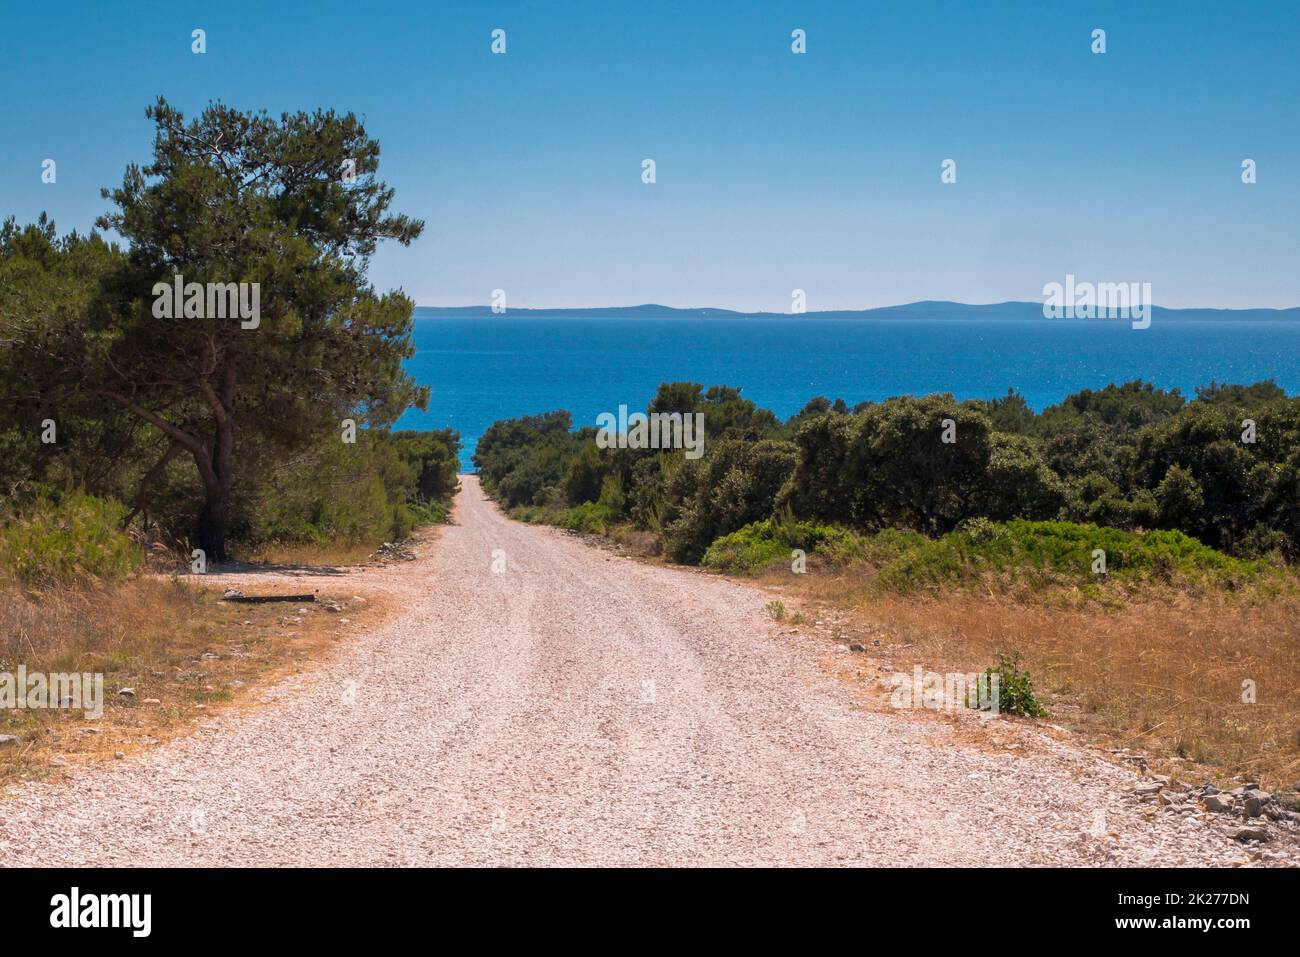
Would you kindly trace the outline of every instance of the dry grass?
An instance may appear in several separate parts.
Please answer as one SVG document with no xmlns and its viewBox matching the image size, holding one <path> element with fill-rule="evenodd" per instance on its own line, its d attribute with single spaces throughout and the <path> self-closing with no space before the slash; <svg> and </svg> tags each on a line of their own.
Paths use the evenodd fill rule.
<svg viewBox="0 0 1300 957">
<path fill-rule="evenodd" d="M 322 605 L 240 604 L 220 602 L 220 592 L 150 575 L 119 585 L 23 594 L 0 585 L 0 672 L 15 672 L 21 664 L 30 672 L 103 673 L 105 710 L 101 720 L 86 719 L 80 710 L 0 710 L 0 733 L 19 736 L 20 744 L 0 745 L 0 787 L 19 780 L 50 777 L 63 766 L 114 758 L 185 733 L 204 715 L 251 700 L 250 691 L 335 648 L 339 639 L 376 625 L 385 609 L 369 595 L 364 603 L 350 602 L 353 593 L 319 596 L 350 605 L 341 615 L 328 612 Z M 135 689 L 133 698 L 118 694 L 123 687 Z"/>
<path fill-rule="evenodd" d="M 307 543 L 297 542 L 263 544 L 249 549 L 236 549 L 236 560 L 254 563 L 275 565 L 334 566 L 362 563 L 373 554 L 375 547 L 366 543 L 343 542 Z"/>
<path fill-rule="evenodd" d="M 866 568 L 847 572 L 825 569 L 806 575 L 772 574 L 767 579 L 803 601 L 838 608 L 853 627 L 882 639 L 897 668 L 908 671 L 916 663 L 929 670 L 971 672 L 990 667 L 997 653 L 1018 654 L 1053 722 L 1083 732 L 1099 744 L 1139 749 L 1165 761 L 1169 771 L 1191 761 L 1222 780 L 1242 776 L 1279 790 L 1295 790 L 1300 779 L 1300 600 L 1294 588 L 1276 596 L 1190 595 L 1170 593 L 1140 601 L 1085 602 L 1068 595 L 1042 595 L 1032 602 L 956 590 L 940 597 L 897 597 L 870 590 Z M 1254 682 L 1255 703 L 1243 701 L 1244 684 Z"/>
</svg>

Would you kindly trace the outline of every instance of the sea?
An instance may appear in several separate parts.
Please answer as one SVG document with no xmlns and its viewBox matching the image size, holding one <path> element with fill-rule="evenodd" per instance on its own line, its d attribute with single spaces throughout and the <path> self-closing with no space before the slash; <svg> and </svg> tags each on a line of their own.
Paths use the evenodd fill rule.
<svg viewBox="0 0 1300 957">
<path fill-rule="evenodd" d="M 1272 378 L 1290 394 L 1300 393 L 1300 322 L 1239 319 L 1153 322 L 1148 329 L 1135 329 L 1125 320 L 928 318 L 882 319 L 737 318 L 588 318 L 420 316 L 417 310 L 413 337 L 417 352 L 406 364 L 409 374 L 432 391 L 427 411 L 408 410 L 395 426 L 405 430 L 456 429 L 462 436 L 461 470 L 474 471 L 472 456 L 479 437 L 494 421 L 562 409 L 571 412 L 574 426 L 594 425 L 598 413 L 644 409 L 661 382 L 684 381 L 738 387 L 744 396 L 783 418 L 796 414 L 814 395 L 855 403 L 905 394 L 951 393 L 958 399 L 997 397 L 1015 389 L 1038 411 L 1073 393 L 1139 378 L 1193 397 L 1197 387 L 1215 382 L 1246 383 Z"/>
</svg>

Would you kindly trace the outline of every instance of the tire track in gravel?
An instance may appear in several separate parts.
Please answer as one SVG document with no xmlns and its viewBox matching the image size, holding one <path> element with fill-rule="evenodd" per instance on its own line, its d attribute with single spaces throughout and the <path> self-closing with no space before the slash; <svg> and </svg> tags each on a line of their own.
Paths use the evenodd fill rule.
<svg viewBox="0 0 1300 957">
<path fill-rule="evenodd" d="M 467 475 L 450 525 L 410 563 L 353 571 L 355 589 L 379 588 L 399 598 L 405 611 L 320 665 L 281 682 L 252 710 L 215 719 L 197 732 L 137 758 L 85 770 L 62 784 L 26 784 L 0 805 L 0 861 L 6 864 L 197 865 L 752 865 L 1227 864 L 1243 855 L 1218 831 L 1162 818 L 1149 823 L 1119 797 L 1136 782 L 1132 774 L 1078 748 L 1045 739 L 1025 756 L 991 754 L 956 744 L 944 723 L 863 710 L 823 668 L 824 642 L 780 634 L 763 610 L 768 596 L 758 588 L 694 571 L 645 565 L 594 549 L 557 530 L 507 520 Z M 287 582 L 281 573 L 230 576 L 240 586 Z M 505 571 L 490 570 L 496 549 L 505 552 Z M 1094 836 L 1099 809 L 1111 834 Z"/>
</svg>

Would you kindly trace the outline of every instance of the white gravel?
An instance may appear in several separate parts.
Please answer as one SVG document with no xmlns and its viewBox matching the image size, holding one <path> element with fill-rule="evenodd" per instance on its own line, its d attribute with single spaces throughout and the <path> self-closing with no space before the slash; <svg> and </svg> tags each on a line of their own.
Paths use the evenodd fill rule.
<svg viewBox="0 0 1300 957">
<path fill-rule="evenodd" d="M 1242 847 L 1196 816 L 1143 818 L 1124 796 L 1138 779 L 1090 751 L 1042 739 L 1025 757 L 994 756 L 955 742 L 945 722 L 856 708 L 852 688 L 826 675 L 824 640 L 781 634 L 763 610 L 769 596 L 756 588 L 688 570 L 652 567 L 594 549 L 559 531 L 511 522 L 483 497 L 475 477 L 463 477 L 454 524 L 419 549 L 418 561 L 355 572 L 357 585 L 401 594 L 408 610 L 388 625 L 355 637 L 336 659 L 275 685 L 264 703 L 141 756 L 86 769 L 64 784 L 25 784 L 0 804 L 0 863 L 26 865 L 437 865 L 442 864 L 603 865 L 967 865 L 1224 864 L 1246 860 Z M 238 575 L 229 581 L 244 589 L 269 576 Z M 496 549 L 504 550 L 505 572 L 491 571 Z M 352 586 L 333 577 L 330 591 Z"/>
</svg>

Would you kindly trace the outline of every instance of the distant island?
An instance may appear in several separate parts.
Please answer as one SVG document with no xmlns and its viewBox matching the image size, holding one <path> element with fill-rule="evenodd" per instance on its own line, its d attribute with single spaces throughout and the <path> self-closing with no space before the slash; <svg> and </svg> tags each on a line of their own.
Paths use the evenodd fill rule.
<svg viewBox="0 0 1300 957">
<path fill-rule="evenodd" d="M 679 308 L 656 304 L 604 307 L 536 309 L 511 307 L 504 313 L 493 313 L 491 306 L 416 306 L 415 318 L 576 318 L 679 319 L 785 319 L 794 318 L 832 320 L 873 319 L 1043 319 L 1043 302 L 1013 301 L 988 304 L 974 304 L 928 300 L 906 304 L 858 310 L 809 311 L 797 314 L 782 312 L 748 312 L 719 308 Z M 1183 321 L 1225 320 L 1290 321 L 1300 320 L 1300 307 L 1281 309 L 1261 308 L 1239 309 L 1191 308 L 1177 309 L 1154 306 L 1152 318 Z"/>
</svg>

